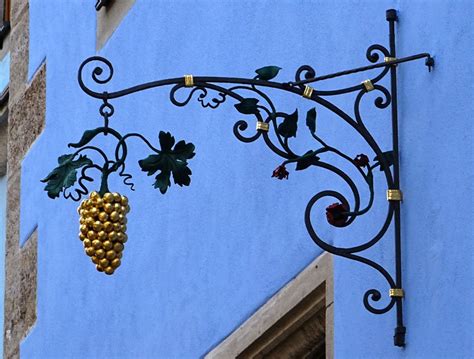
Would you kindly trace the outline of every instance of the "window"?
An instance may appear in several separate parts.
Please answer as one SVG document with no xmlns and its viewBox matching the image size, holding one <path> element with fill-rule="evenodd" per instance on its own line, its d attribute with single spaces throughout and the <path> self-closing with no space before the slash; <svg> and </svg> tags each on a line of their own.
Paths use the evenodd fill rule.
<svg viewBox="0 0 474 359">
<path fill-rule="evenodd" d="M 236 358 L 246 359 L 267 358 L 290 358 L 321 359 L 333 357 L 333 271 L 332 256 L 326 252 L 316 259 L 293 280 L 284 287 L 241 326 L 215 348 L 206 355 L 205 359 Z"/>
<path fill-rule="evenodd" d="M 0 20 L 1 18 L 0 27 L 0 49 L 4 48 L 3 47 L 3 42 L 8 33 L 10 29 L 10 0 L 0 0 Z"/>
<path fill-rule="evenodd" d="M 109 0 L 97 0 L 97 2 L 95 6 L 96 10 L 96 11 L 100 11 L 102 7 L 107 7 L 107 6 L 109 2 Z"/>
<path fill-rule="evenodd" d="M 4 294 L 5 278 L 5 250 L 7 214 L 6 216 L 7 202 L 7 148 L 8 126 L 8 96 L 9 66 L 10 68 L 9 54 L 6 54 L 4 58 L 0 60 L 0 293 Z M 4 298 L 3 294 L 0 298 L 0 327 L 3 328 L 4 324 Z M 0 353 L 3 353 L 3 335 L 0 339 Z"/>
<path fill-rule="evenodd" d="M 8 106 L 9 92 L 8 88 L 10 71 L 10 54 L 6 53 L 4 57 L 0 59 L 0 178 L 6 174 L 7 154 L 7 132 Z"/>
<path fill-rule="evenodd" d="M 126 15 L 134 4 L 136 0 L 122 0 L 118 1 L 108 0 L 98 0 L 96 4 L 97 14 L 96 44 L 96 50 L 99 51 L 109 39 L 120 24 Z"/>
</svg>

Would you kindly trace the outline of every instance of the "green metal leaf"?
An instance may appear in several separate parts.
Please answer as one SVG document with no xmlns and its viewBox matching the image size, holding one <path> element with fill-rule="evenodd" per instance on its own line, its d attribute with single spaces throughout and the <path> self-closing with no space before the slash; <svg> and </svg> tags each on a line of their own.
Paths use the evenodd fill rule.
<svg viewBox="0 0 474 359">
<path fill-rule="evenodd" d="M 154 186 L 155 189 L 159 189 L 162 194 L 165 194 L 167 190 L 171 185 L 170 180 L 170 172 L 168 171 L 162 171 L 161 173 L 156 176 Z"/>
<path fill-rule="evenodd" d="M 315 152 L 310 150 L 300 157 L 297 162 L 296 169 L 298 171 L 303 170 L 316 163 L 319 159 L 319 157 L 315 155 Z"/>
<path fill-rule="evenodd" d="M 142 170 L 143 171 L 147 172 L 147 175 L 153 175 L 161 166 L 162 155 L 150 155 L 147 157 L 139 161 L 139 164 Z"/>
<path fill-rule="evenodd" d="M 47 183 L 44 189 L 48 192 L 48 196 L 53 199 L 58 197 L 61 192 L 67 188 L 71 187 L 77 181 L 77 169 L 87 165 L 91 165 L 92 161 L 82 154 L 77 160 L 73 160 L 75 154 L 69 154 L 67 155 L 63 155 L 58 158 L 58 166 L 45 178 L 40 182 Z"/>
<path fill-rule="evenodd" d="M 294 113 L 290 115 L 286 115 L 284 120 L 283 121 L 278 127 L 278 133 L 282 136 L 286 138 L 292 137 L 296 137 L 297 127 L 298 116 L 298 112 L 296 109 Z"/>
<path fill-rule="evenodd" d="M 192 173 L 191 171 L 184 162 L 182 162 L 177 164 L 172 173 L 173 173 L 173 177 L 175 184 L 179 185 L 180 186 L 189 186 L 191 180 L 190 176 Z"/>
<path fill-rule="evenodd" d="M 277 75 L 281 69 L 280 67 L 276 66 L 267 66 L 256 70 L 257 75 L 258 74 L 257 78 L 261 80 L 268 80 L 272 79 L 277 76 Z"/>
<path fill-rule="evenodd" d="M 234 105 L 235 107 L 240 113 L 245 114 L 254 114 L 258 112 L 257 103 L 258 103 L 258 99 L 252 98 L 245 98 L 239 103 Z"/>
<path fill-rule="evenodd" d="M 180 186 L 188 186 L 191 181 L 190 177 L 192 173 L 187 165 L 187 161 L 195 156 L 194 150 L 195 146 L 191 143 L 187 143 L 184 141 L 180 141 L 172 148 L 175 142 L 174 137 L 168 132 L 160 132 L 159 136 L 161 148 L 160 153 L 151 155 L 139 161 L 139 165 L 143 171 L 147 172 L 148 175 L 152 175 L 159 171 L 155 178 L 154 187 L 160 190 L 163 195 L 171 185 L 170 178 L 173 174 L 174 183 Z"/>
<path fill-rule="evenodd" d="M 178 159 L 185 161 L 185 160 L 193 158 L 195 156 L 194 149 L 195 151 L 195 146 L 191 143 L 186 144 L 185 140 L 180 140 L 176 145 L 174 149 L 174 152 Z"/>
<path fill-rule="evenodd" d="M 317 115 L 316 110 L 314 107 L 307 112 L 306 120 L 306 124 L 311 132 L 311 133 L 315 133 L 316 131 L 316 117 Z"/>
<path fill-rule="evenodd" d="M 82 136 L 80 141 L 76 143 L 72 143 L 68 144 L 68 147 L 79 148 L 85 145 L 91 141 L 97 134 L 101 132 L 101 129 L 99 128 L 95 128 L 97 129 L 89 130 L 85 131 L 83 135 Z"/>
<path fill-rule="evenodd" d="M 170 151 L 172 148 L 175 142 L 175 140 L 173 136 L 168 132 L 160 131 L 159 136 L 159 140 L 162 151 Z"/>
<path fill-rule="evenodd" d="M 382 153 L 383 159 L 384 157 L 386 164 L 387 162 L 388 167 L 392 166 L 394 162 L 394 156 L 393 151 L 387 151 Z M 374 156 L 374 161 L 379 161 L 374 165 L 380 165 L 380 171 L 383 171 L 384 169 L 378 155 L 375 158 Z"/>
</svg>

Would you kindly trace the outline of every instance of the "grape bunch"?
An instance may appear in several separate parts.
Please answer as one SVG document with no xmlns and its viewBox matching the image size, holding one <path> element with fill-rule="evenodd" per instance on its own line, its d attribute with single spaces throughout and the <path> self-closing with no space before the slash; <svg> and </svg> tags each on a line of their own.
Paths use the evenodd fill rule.
<svg viewBox="0 0 474 359">
<path fill-rule="evenodd" d="M 127 240 L 126 227 L 127 220 L 126 215 L 130 210 L 127 197 L 116 193 L 106 193 L 102 196 L 96 192 L 92 192 L 89 198 L 82 201 L 78 209 L 80 216 L 80 230 L 79 237 L 83 244 L 85 249 L 85 253 L 90 256 L 98 271 L 111 275 L 121 264 L 122 253 L 124 249 L 124 244 Z"/>
</svg>

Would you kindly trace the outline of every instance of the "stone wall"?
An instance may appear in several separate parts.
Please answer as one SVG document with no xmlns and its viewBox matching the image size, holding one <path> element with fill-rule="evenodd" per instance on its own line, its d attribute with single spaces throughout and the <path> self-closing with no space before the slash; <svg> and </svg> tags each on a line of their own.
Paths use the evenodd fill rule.
<svg viewBox="0 0 474 359">
<path fill-rule="evenodd" d="M 12 2 L 11 12 L 12 28 L 10 36 L 10 47 L 11 51 L 9 114 L 8 125 L 7 166 L 8 184 L 6 257 L 4 347 L 4 358 L 19 358 L 19 344 L 36 321 L 36 289 L 37 267 L 37 232 L 35 231 L 21 249 L 19 244 L 20 195 L 21 163 L 23 158 L 32 144 L 44 128 L 45 107 L 46 68 L 43 64 L 29 83 L 28 80 L 29 10 L 28 2 L 24 0 L 16 0 Z"/>
<path fill-rule="evenodd" d="M 6 148 L 3 154 L 6 159 L 6 167 L 8 179 L 7 198 L 7 228 L 5 272 L 5 309 L 4 332 L 4 358 L 20 358 L 19 345 L 36 322 L 37 257 L 37 247 L 38 235 L 36 229 L 24 245 L 20 248 L 20 207 L 21 167 L 22 161 L 30 147 L 43 130 L 45 119 L 46 70 L 45 63 L 41 66 L 30 81 L 28 81 L 29 37 L 29 0 L 12 0 L 11 9 L 11 32 L 8 40 L 5 44 L 6 50 L 10 49 L 11 55 L 8 112 L 8 122 L 4 121 L 0 124 L 0 137 L 6 137 L 3 142 Z M 100 27 L 97 34 L 100 47 L 108 39 L 123 17 L 133 4 L 135 0 L 128 0 L 107 9 L 103 9 L 98 15 Z"/>
<path fill-rule="evenodd" d="M 2 110 L 0 107 L 0 177 L 6 175 L 7 163 L 7 142 L 8 124 L 7 119 L 8 113 L 8 109 Z"/>
</svg>

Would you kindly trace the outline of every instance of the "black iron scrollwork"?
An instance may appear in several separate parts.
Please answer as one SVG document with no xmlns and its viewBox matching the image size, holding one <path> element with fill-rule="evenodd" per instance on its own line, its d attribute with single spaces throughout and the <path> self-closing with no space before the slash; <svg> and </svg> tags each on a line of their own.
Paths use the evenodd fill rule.
<svg viewBox="0 0 474 359">
<path fill-rule="evenodd" d="M 274 66 L 267 66 L 256 70 L 257 75 L 252 78 L 211 77 L 173 78 L 146 83 L 115 92 L 97 92 L 86 85 L 83 75 L 86 66 L 96 64 L 91 73 L 91 80 L 98 85 L 105 85 L 112 79 L 114 71 L 111 62 L 102 57 L 96 56 L 88 58 L 80 65 L 78 75 L 79 85 L 86 94 L 103 101 L 98 111 L 104 120 L 104 126 L 85 132 L 80 141 L 69 145 L 77 150 L 58 159 L 59 164 L 44 180 L 47 184 L 45 188 L 51 198 L 57 198 L 61 194 L 76 201 L 89 192 L 85 183 L 93 181 L 87 172 L 93 168 L 101 173 L 100 194 L 108 191 L 107 177 L 115 172 L 123 178 L 123 182 L 133 190 L 132 176 L 125 172 L 125 161 L 128 153 L 127 140 L 131 138 L 140 139 L 153 153 L 139 162 L 140 167 L 150 175 L 156 174 L 154 186 L 164 194 L 171 184 L 171 175 L 178 186 L 189 185 L 191 172 L 187 162 L 194 157 L 194 145 L 182 141 L 176 142 L 170 133 L 160 132 L 159 139 L 161 149 L 156 148 L 142 134 L 132 133 L 124 135 L 109 127 L 109 118 L 114 115 L 113 99 L 148 89 L 165 86 L 172 86 L 169 94 L 171 103 L 177 106 L 186 106 L 195 98 L 203 108 L 215 109 L 231 98 L 237 111 L 256 120 L 258 126 L 254 134 L 246 135 L 250 123 L 241 119 L 234 124 L 233 133 L 241 142 L 250 143 L 262 138 L 271 151 L 282 158 L 283 162 L 273 171 L 273 178 L 288 179 L 289 173 L 286 166 L 294 164 L 296 172 L 312 167 L 320 167 L 333 173 L 346 183 L 351 193 L 350 197 L 333 190 L 325 190 L 314 195 L 308 202 L 305 213 L 305 225 L 312 240 L 325 251 L 365 264 L 374 269 L 385 279 L 390 290 L 401 290 L 400 241 L 400 207 L 398 201 L 388 201 L 385 219 L 376 234 L 361 244 L 351 247 L 337 247 L 322 239 L 313 225 L 313 209 L 320 200 L 330 198 L 335 202 L 326 208 L 326 220 L 334 227 L 348 227 L 359 217 L 368 213 L 374 203 L 374 169 L 379 168 L 386 181 L 387 189 L 399 190 L 399 181 L 396 94 L 396 64 L 424 58 L 430 70 L 434 63 L 430 55 L 426 53 L 395 59 L 394 26 L 397 17 L 393 15 L 394 10 L 389 10 L 386 15 L 390 25 L 390 50 L 381 45 L 372 45 L 367 49 L 366 56 L 371 65 L 317 77 L 316 72 L 311 66 L 305 65 L 297 69 L 294 82 L 274 82 L 281 68 Z M 335 114 L 358 133 L 371 149 L 373 160 L 363 153 L 349 155 L 328 144 L 317 135 L 316 124 L 318 108 L 324 108 Z M 297 135 L 299 115 L 298 110 L 288 113 L 278 111 L 265 89 L 275 89 L 301 96 L 314 103 L 314 107 L 307 111 L 305 123 L 316 144 L 315 148 L 299 154 L 291 148 L 291 142 Z M 372 90 L 378 94 L 373 103 L 378 109 L 385 109 L 392 105 L 393 150 L 383 151 L 365 125 L 360 108 L 365 95 Z M 381 307 L 373 305 L 383 297 L 380 289 L 367 289 L 363 297 L 363 304 L 368 311 L 375 314 L 384 314 L 397 305 L 397 327 L 395 331 L 395 345 L 403 346 L 405 331 L 402 314 L 402 296 L 392 294 L 387 303 Z M 366 250 L 377 244 L 386 233 L 392 222 L 395 227 L 395 278 L 381 265 L 361 255 Z M 364 83 L 333 90 L 319 90 L 308 85 L 320 81 L 373 69 L 381 69 L 380 73 Z M 337 156 L 356 169 L 367 186 L 369 193 L 368 201 L 362 202 L 358 186 L 345 171 L 324 160 L 325 153 Z M 117 142 L 114 154 L 109 158 L 103 150 L 89 144 L 100 134 L 114 136 Z M 333 96 L 355 93 L 353 113 L 348 113 L 327 99 Z M 84 152 L 95 153 L 101 161 L 101 166 L 93 162 Z M 390 90 L 379 83 L 390 72 Z M 78 169 L 81 169 L 75 190 L 69 190 L 76 182 Z"/>
</svg>

